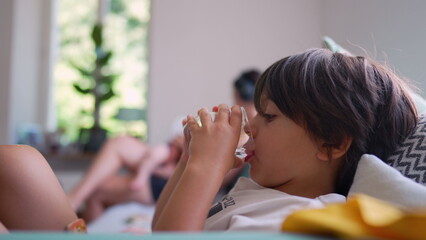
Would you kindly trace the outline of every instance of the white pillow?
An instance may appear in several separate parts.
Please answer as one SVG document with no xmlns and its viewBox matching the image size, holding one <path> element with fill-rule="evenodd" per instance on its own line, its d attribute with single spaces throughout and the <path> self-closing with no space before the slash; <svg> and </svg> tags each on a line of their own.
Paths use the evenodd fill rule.
<svg viewBox="0 0 426 240">
<path fill-rule="evenodd" d="M 397 205 L 405 209 L 420 208 L 426 209 L 426 187 L 404 176 L 397 170 L 383 162 L 382 160 L 373 155 L 364 154 L 359 161 L 357 170 L 354 179 L 354 181 L 350 189 L 348 196 L 358 193 L 362 193 Z"/>
</svg>

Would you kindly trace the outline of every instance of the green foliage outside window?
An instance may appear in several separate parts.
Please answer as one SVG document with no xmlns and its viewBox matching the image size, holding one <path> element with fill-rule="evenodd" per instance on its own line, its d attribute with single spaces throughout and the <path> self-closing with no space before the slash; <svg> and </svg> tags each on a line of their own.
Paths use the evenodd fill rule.
<svg viewBox="0 0 426 240">
<path fill-rule="evenodd" d="M 123 122 L 114 118 L 120 108 L 128 108 L 145 109 L 147 104 L 147 73 L 148 69 L 147 58 L 147 37 L 149 18 L 149 0 L 110 0 L 110 10 L 104 21 L 103 32 L 105 49 L 111 50 L 113 54 L 108 64 L 110 68 L 101 70 L 107 75 L 113 73 L 116 77 L 113 83 L 113 87 L 115 95 L 103 104 L 101 110 L 100 126 L 108 130 L 110 135 L 118 135 L 126 132 L 142 137 L 146 136 L 146 124 L 145 120 L 130 122 Z M 54 75 L 55 81 L 56 111 L 58 122 L 58 128 L 62 129 L 71 141 L 75 141 L 81 128 L 91 128 L 94 123 L 93 114 L 94 98 L 91 94 L 82 95 L 73 87 L 77 80 L 82 78 L 80 66 L 91 66 L 96 59 L 95 46 L 91 38 L 92 31 L 97 19 L 97 0 L 89 0 L 82 2 L 78 2 L 70 0 L 60 0 L 58 15 L 59 47 L 58 61 L 55 67 Z M 87 89 L 92 87 L 89 81 L 77 81 L 79 89 Z"/>
</svg>

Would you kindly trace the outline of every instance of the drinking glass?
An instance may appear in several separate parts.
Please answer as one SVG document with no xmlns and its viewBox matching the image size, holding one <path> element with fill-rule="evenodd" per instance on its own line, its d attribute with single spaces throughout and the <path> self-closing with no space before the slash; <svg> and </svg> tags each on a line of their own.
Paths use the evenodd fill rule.
<svg viewBox="0 0 426 240">
<path fill-rule="evenodd" d="M 248 119 L 247 114 L 244 108 L 242 107 L 241 106 L 242 118 L 242 122 L 241 127 L 240 136 L 236 151 L 235 152 L 235 156 L 241 159 L 245 159 L 247 155 L 245 145 L 244 145 L 252 136 L 248 135 L 244 130 L 244 129 L 246 125 L 250 128 Z M 184 134 L 186 139 L 190 139 L 190 135 L 189 130 L 185 124 L 184 129 Z M 199 116 L 198 115 L 194 117 L 200 127 L 202 126 L 202 124 Z M 210 116 L 211 116 L 212 120 L 214 120 L 217 114 L 217 112 L 209 112 Z M 251 135 L 251 130 L 249 132 Z"/>
</svg>

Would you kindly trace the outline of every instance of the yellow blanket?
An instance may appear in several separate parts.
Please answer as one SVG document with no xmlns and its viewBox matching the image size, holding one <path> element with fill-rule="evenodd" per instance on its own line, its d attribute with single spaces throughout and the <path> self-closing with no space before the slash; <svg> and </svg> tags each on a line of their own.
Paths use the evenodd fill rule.
<svg viewBox="0 0 426 240">
<path fill-rule="evenodd" d="M 383 201 L 364 195 L 354 195 L 345 203 L 331 204 L 322 209 L 310 209 L 297 211 L 286 218 L 282 225 L 282 230 L 286 232 L 292 232 L 330 236 L 351 239 L 367 238 L 406 239 L 426 239 L 426 209 L 408 212 L 400 209 L 395 206 Z"/>
</svg>

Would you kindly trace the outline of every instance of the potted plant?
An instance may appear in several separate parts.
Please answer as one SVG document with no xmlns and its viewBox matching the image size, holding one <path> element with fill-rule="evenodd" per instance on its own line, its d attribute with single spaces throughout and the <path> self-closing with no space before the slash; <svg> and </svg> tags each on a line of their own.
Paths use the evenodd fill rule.
<svg viewBox="0 0 426 240">
<path fill-rule="evenodd" d="M 82 144 L 85 151 L 97 151 L 105 140 L 107 136 L 107 131 L 103 129 L 100 123 L 101 117 L 100 113 L 102 105 L 107 101 L 116 95 L 113 89 L 113 84 L 118 75 L 107 73 L 109 62 L 113 54 L 111 50 L 106 50 L 104 46 L 103 35 L 103 25 L 99 23 L 94 25 L 91 35 L 91 38 L 95 47 L 95 60 L 93 65 L 84 67 L 74 63 L 71 63 L 80 74 L 83 77 L 73 84 L 75 90 L 79 93 L 85 95 L 92 95 L 94 99 L 93 111 L 92 114 L 94 122 L 92 127 L 88 129 L 82 129 L 80 132 L 79 142 Z"/>
</svg>

